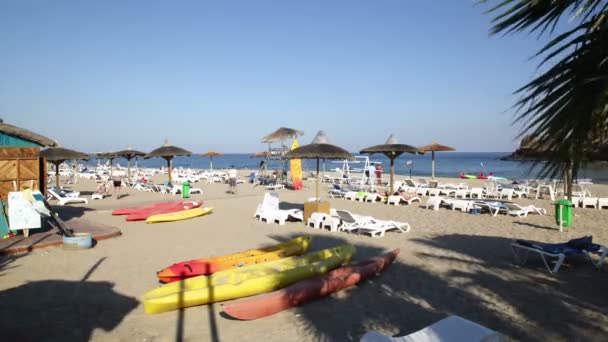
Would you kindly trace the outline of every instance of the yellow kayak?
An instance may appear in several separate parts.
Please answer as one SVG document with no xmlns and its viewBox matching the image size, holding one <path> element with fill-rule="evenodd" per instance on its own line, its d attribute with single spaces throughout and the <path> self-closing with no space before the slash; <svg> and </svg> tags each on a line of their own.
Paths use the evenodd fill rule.
<svg viewBox="0 0 608 342">
<path fill-rule="evenodd" d="M 158 272 L 157 276 L 160 282 L 170 282 L 177 281 L 196 276 L 212 274 L 224 270 L 247 265 L 271 261 L 291 256 L 303 254 L 308 250 L 311 240 L 311 236 L 301 236 L 286 242 L 263 248 L 250 250 L 239 253 L 221 256 L 191 260 L 174 264 Z"/>
<path fill-rule="evenodd" d="M 350 260 L 355 251 L 354 247 L 350 245 L 344 245 L 304 255 L 300 257 L 292 257 L 218 272 L 208 276 L 199 276 L 180 281 L 167 284 L 147 292 L 143 298 L 144 308 L 147 314 L 159 313 L 187 307 L 244 297 L 276 290 L 301 280 L 325 273 L 336 268 Z"/>
<path fill-rule="evenodd" d="M 146 223 L 157 223 L 175 221 L 190 219 L 196 217 L 206 215 L 212 213 L 213 209 L 212 207 L 206 207 L 202 208 L 197 208 L 179 211 L 177 212 L 163 214 L 153 215 L 146 219 Z"/>
</svg>

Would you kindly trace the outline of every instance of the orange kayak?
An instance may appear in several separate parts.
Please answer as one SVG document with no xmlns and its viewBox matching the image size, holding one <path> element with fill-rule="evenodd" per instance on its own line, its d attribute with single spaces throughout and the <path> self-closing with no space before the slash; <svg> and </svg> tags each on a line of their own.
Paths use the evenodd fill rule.
<svg viewBox="0 0 608 342">
<path fill-rule="evenodd" d="M 349 266 L 345 266 L 334 270 L 324 275 L 298 282 L 280 290 L 266 294 L 260 295 L 236 302 L 227 304 L 222 306 L 224 313 L 234 318 L 242 320 L 252 320 L 272 315 L 282 311 L 328 295 L 354 285 L 374 275 L 382 272 L 394 262 L 400 251 L 397 249 L 383 255 Z"/>
<path fill-rule="evenodd" d="M 301 236 L 287 242 L 264 248 L 251 250 L 238 253 L 222 256 L 192 260 L 174 264 L 158 272 L 157 276 L 160 282 L 167 283 L 202 275 L 209 275 L 219 271 L 225 270 L 242 266 L 256 264 L 302 254 L 307 251 L 310 245 L 311 238 L 308 236 Z"/>
</svg>

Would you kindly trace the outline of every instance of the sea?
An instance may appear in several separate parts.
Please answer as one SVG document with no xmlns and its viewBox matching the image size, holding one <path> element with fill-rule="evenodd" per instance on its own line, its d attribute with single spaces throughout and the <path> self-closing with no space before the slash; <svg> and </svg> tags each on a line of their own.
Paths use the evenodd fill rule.
<svg viewBox="0 0 608 342">
<path fill-rule="evenodd" d="M 491 172 L 496 176 L 514 180 L 536 178 L 543 163 L 535 163 L 527 161 L 513 161 L 501 160 L 502 157 L 508 156 L 511 152 L 437 152 L 435 156 L 435 177 L 456 177 L 461 173 L 478 175 L 482 171 L 486 174 Z M 423 155 L 404 154 L 395 160 L 395 174 L 400 175 L 410 175 L 418 177 L 429 177 L 431 173 L 431 153 Z M 213 169 L 226 169 L 232 167 L 239 169 L 259 169 L 260 163 L 265 158 L 255 158 L 248 154 L 225 154 L 225 155 L 213 158 Z M 591 179 L 595 183 L 608 183 L 608 163 L 598 164 L 587 165 L 579 173 L 578 178 Z M 187 168 L 208 170 L 210 166 L 210 158 L 192 155 L 192 157 L 174 157 L 172 166 Z M 166 161 L 161 158 L 144 159 L 138 157 L 137 162 L 140 167 L 158 168 L 166 166 Z M 385 173 L 389 172 L 390 161 L 386 156 L 379 154 L 369 156 L 369 162 L 381 162 Z M 343 168 L 344 161 L 325 160 L 325 170 L 334 172 L 336 168 Z M 278 170 L 284 167 L 289 167 L 289 163 L 285 163 L 280 160 L 268 160 L 267 169 L 272 170 Z M 314 171 L 316 167 L 316 160 L 302 160 L 303 171 Z M 364 163 L 361 157 L 358 163 L 349 163 L 350 170 L 363 169 Z M 126 167 L 126 159 L 116 158 L 113 163 Z M 94 155 L 89 160 L 88 165 L 98 165 Z M 323 161 L 321 161 L 319 169 L 323 169 Z M 135 164 L 134 158 L 130 163 Z"/>
</svg>

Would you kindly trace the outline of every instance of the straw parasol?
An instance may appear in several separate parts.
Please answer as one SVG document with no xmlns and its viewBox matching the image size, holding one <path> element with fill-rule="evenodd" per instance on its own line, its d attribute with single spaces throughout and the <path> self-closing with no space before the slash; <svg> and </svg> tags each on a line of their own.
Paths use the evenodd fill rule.
<svg viewBox="0 0 608 342">
<path fill-rule="evenodd" d="M 362 153 L 370 154 L 379 153 L 383 153 L 390 161 L 390 194 L 393 194 L 394 190 L 394 160 L 404 153 L 408 153 L 417 154 L 422 152 L 415 147 L 408 145 L 403 144 L 399 144 L 399 143 L 392 133 L 387 140 L 385 144 L 372 146 L 364 149 L 359 152 Z"/>
<path fill-rule="evenodd" d="M 336 159 L 340 160 L 347 159 L 354 159 L 354 157 L 347 151 L 337 146 L 328 143 L 328 139 L 323 131 L 319 131 L 311 143 L 311 144 L 302 146 L 290 151 L 285 154 L 284 158 L 289 159 L 316 159 L 316 200 L 319 201 L 319 159 Z"/>
<path fill-rule="evenodd" d="M 103 153 L 97 153 L 97 159 L 107 159 L 110 163 L 110 177 L 112 177 L 113 173 L 113 160 L 118 157 L 115 153 L 110 151 L 111 152 Z"/>
<path fill-rule="evenodd" d="M 193 152 L 174 146 L 168 145 L 168 141 L 165 141 L 165 145 L 154 150 L 144 156 L 144 159 L 148 159 L 156 157 L 161 157 L 167 161 L 168 170 L 168 174 L 169 184 L 172 181 L 171 176 L 171 160 L 176 156 L 191 156 Z"/>
<path fill-rule="evenodd" d="M 434 179 L 435 163 L 435 152 L 442 151 L 455 151 L 455 148 L 439 144 L 435 142 L 432 143 L 432 144 L 420 147 L 418 149 L 424 152 L 432 152 L 432 179 Z"/>
<path fill-rule="evenodd" d="M 262 143 L 267 143 L 280 142 L 285 140 L 297 138 L 298 137 L 304 135 L 304 132 L 296 129 L 281 127 L 274 132 L 262 138 Z"/>
<path fill-rule="evenodd" d="M 217 152 L 211 151 L 205 153 L 200 155 L 202 157 L 209 157 L 210 159 L 210 171 L 212 171 L 212 163 L 213 157 L 222 156 L 225 154 Z"/>
<path fill-rule="evenodd" d="M 39 156 L 43 158 L 55 165 L 56 171 L 56 187 L 59 191 L 60 188 L 59 183 L 59 165 L 67 160 L 77 159 L 88 160 L 88 155 L 84 153 L 60 147 L 52 147 L 40 151 Z"/>
<path fill-rule="evenodd" d="M 134 150 L 130 147 L 129 147 L 125 150 L 123 150 L 115 153 L 113 154 L 117 157 L 121 157 L 127 159 L 128 163 L 128 166 L 127 175 L 130 179 L 130 160 L 133 158 L 145 156 L 146 154 L 145 152 L 137 151 L 139 150 Z"/>
</svg>

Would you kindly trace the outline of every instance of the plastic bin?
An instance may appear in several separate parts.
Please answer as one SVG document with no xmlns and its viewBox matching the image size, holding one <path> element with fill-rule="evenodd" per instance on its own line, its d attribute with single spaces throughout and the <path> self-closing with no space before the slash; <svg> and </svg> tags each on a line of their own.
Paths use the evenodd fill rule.
<svg viewBox="0 0 608 342">
<path fill-rule="evenodd" d="M 182 183 L 182 189 L 181 194 L 182 192 L 182 198 L 189 198 L 190 196 L 190 183 L 187 181 L 186 181 Z"/>
<path fill-rule="evenodd" d="M 69 237 L 65 236 L 63 238 L 63 245 L 64 249 L 87 249 L 92 247 L 93 243 L 92 235 L 88 233 L 75 233 L 73 237 Z"/>
<path fill-rule="evenodd" d="M 559 226 L 567 227 L 571 226 L 572 222 L 572 210 L 573 206 L 571 202 L 565 198 L 554 203 L 555 207 L 555 214 L 556 224 L 561 225 Z"/>
</svg>

